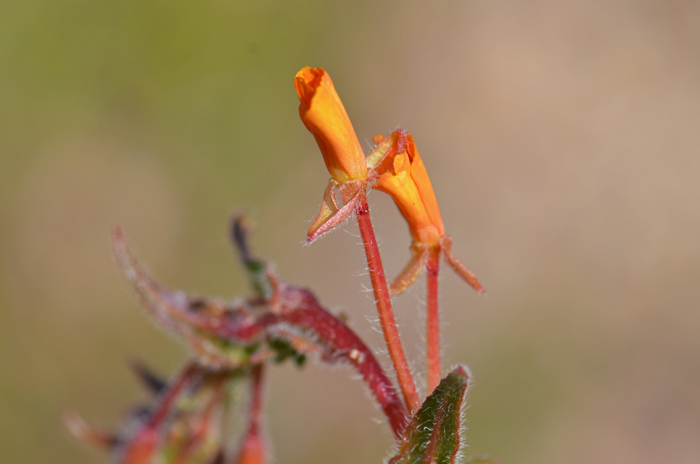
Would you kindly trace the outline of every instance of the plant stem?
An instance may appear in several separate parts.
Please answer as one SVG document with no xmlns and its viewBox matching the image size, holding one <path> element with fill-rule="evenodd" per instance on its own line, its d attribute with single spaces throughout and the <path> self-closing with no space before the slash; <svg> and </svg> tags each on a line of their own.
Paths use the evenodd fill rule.
<svg viewBox="0 0 700 464">
<path fill-rule="evenodd" d="M 251 394 L 249 410 L 249 433 L 259 434 L 260 422 L 262 414 L 263 379 L 264 369 L 264 363 L 253 366 L 251 377 Z"/>
<path fill-rule="evenodd" d="M 372 352 L 362 340 L 342 321 L 320 306 L 315 298 L 309 294 L 303 297 L 304 290 L 297 290 L 299 297 L 292 297 L 291 301 L 305 301 L 304 307 L 288 308 L 278 317 L 283 324 L 297 330 L 308 331 L 329 349 L 330 353 L 345 355 L 345 361 L 351 364 L 362 377 L 365 382 L 386 415 L 390 425 L 397 439 L 401 437 L 409 420 L 409 414 L 396 389 L 385 373 L 380 364 Z"/>
<path fill-rule="evenodd" d="M 416 411 L 420 405 L 417 392 L 401 341 L 392 308 L 390 296 L 376 239 L 369 214 L 369 208 L 365 193 L 362 191 L 356 210 L 356 215 L 364 247 L 380 323 L 387 346 L 407 408 L 410 413 Z"/>
<path fill-rule="evenodd" d="M 248 414 L 248 427 L 239 446 L 239 453 L 236 463 L 261 464 L 267 462 L 265 448 L 266 448 L 260 433 L 261 424 L 263 393 L 263 378 L 264 364 L 258 364 L 253 367 L 251 374 L 250 399 Z"/>
<path fill-rule="evenodd" d="M 426 267 L 427 269 L 427 309 L 426 326 L 428 385 L 428 395 L 439 385 L 441 378 L 441 358 L 440 325 L 438 295 L 439 250 L 430 248 Z"/>
</svg>

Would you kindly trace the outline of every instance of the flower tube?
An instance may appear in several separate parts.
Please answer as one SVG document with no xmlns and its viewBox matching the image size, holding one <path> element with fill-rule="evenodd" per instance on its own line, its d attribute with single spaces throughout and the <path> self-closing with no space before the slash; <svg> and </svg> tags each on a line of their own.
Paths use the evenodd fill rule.
<svg viewBox="0 0 700 464">
<path fill-rule="evenodd" d="M 351 180 L 365 179 L 367 172 L 367 167 L 363 151 L 346 111 L 336 91 L 330 76 L 321 68 L 305 67 L 296 74 L 295 81 L 295 86 L 300 102 L 299 111 L 302 121 L 306 127 L 314 136 L 323 156 L 327 168 L 334 180 L 341 183 Z"/>
</svg>

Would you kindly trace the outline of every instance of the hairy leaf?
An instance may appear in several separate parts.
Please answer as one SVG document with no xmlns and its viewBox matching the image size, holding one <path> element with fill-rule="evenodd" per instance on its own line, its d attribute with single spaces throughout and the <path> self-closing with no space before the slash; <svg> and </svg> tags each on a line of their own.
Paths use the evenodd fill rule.
<svg viewBox="0 0 700 464">
<path fill-rule="evenodd" d="M 460 426 L 465 393 L 468 386 L 469 376 L 467 368 L 460 366 L 446 376 L 414 415 L 403 436 L 398 454 L 390 460 L 388 464 L 451 464 L 456 462 L 456 458 L 460 445 Z"/>
</svg>

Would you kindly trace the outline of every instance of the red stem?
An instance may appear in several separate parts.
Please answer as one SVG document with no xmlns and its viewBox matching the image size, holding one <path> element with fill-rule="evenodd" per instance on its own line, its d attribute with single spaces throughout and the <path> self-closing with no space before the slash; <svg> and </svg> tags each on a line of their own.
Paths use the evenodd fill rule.
<svg viewBox="0 0 700 464">
<path fill-rule="evenodd" d="M 440 325 L 438 295 L 439 251 L 430 249 L 427 264 L 427 306 L 426 333 L 427 347 L 428 395 L 439 385 L 441 378 L 441 358 Z"/>
<path fill-rule="evenodd" d="M 369 208 L 365 193 L 362 191 L 355 211 L 364 247 L 380 323 L 388 349 L 407 408 L 411 412 L 416 411 L 420 405 L 417 392 L 401 341 L 392 308 L 391 300 L 377 243 L 369 213 Z"/>
<path fill-rule="evenodd" d="M 264 364 L 257 364 L 252 368 L 251 379 L 251 393 L 249 413 L 249 433 L 259 434 L 260 421 L 262 414 L 263 379 L 264 368 Z"/>
<path fill-rule="evenodd" d="M 341 356 L 355 368 L 361 375 L 388 418 L 389 423 L 396 437 L 399 438 L 404 430 L 408 421 L 408 415 L 406 409 L 394 387 L 371 350 L 362 341 L 346 324 L 319 306 L 315 299 L 309 298 L 306 302 L 309 307 L 301 307 L 277 317 L 285 322 L 284 323 L 296 328 L 301 328 L 312 331 L 322 342 L 331 348 L 330 353 L 336 353 Z M 333 358 L 325 360 L 332 362 Z"/>
<path fill-rule="evenodd" d="M 174 333 L 184 335 L 189 334 L 191 327 L 208 336 L 227 341 L 238 346 L 252 346 L 275 334 L 279 335 L 284 327 L 310 332 L 317 344 L 323 348 L 322 361 L 329 362 L 347 360 L 361 375 L 385 413 L 396 437 L 400 437 L 409 418 L 409 414 L 396 389 L 371 350 L 345 323 L 322 307 L 310 291 L 287 284 L 281 285 L 277 299 L 278 314 L 270 312 L 252 319 L 246 308 L 233 306 L 222 314 L 217 301 L 187 296 L 170 290 L 154 281 L 133 258 L 120 236 L 115 236 L 115 254 L 125 275 L 129 278 L 142 302 L 159 323 Z M 253 307 L 270 303 L 265 297 L 247 302 Z M 399 340 L 392 314 L 391 321 L 394 327 L 394 339 Z M 197 341 L 194 336 L 186 340 L 190 343 Z"/>
<path fill-rule="evenodd" d="M 243 464 L 263 464 L 267 462 L 264 442 L 260 432 L 262 412 L 263 390 L 263 380 L 264 364 L 258 364 L 253 366 L 251 374 L 250 399 L 248 414 L 248 427 L 242 440 L 236 463 Z"/>
<path fill-rule="evenodd" d="M 156 406 L 148 419 L 129 439 L 121 454 L 122 462 L 146 462 L 157 450 L 160 437 L 159 430 L 172 412 L 173 405 L 179 397 L 192 383 L 195 377 L 203 372 L 195 362 L 189 362 L 183 370 L 170 384 L 167 390 L 160 395 Z"/>
</svg>

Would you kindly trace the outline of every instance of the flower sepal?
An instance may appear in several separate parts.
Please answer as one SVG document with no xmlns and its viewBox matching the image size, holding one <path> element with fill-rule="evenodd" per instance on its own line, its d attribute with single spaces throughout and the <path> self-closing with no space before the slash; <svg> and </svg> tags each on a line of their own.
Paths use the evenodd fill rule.
<svg viewBox="0 0 700 464">
<path fill-rule="evenodd" d="M 360 200 L 360 196 L 365 194 L 366 184 L 366 180 L 347 181 L 340 183 L 331 178 L 324 192 L 323 200 L 320 211 L 307 232 L 307 242 L 310 243 L 341 225 L 352 216 Z M 340 202 L 336 193 L 336 189 L 340 194 Z"/>
<path fill-rule="evenodd" d="M 312 242 L 341 225 L 352 216 L 360 198 L 360 193 L 366 191 L 367 183 L 378 178 L 389 169 L 396 154 L 405 150 L 407 138 L 406 132 L 401 129 L 397 129 L 388 136 L 379 135 L 372 137 L 376 146 L 366 159 L 368 171 L 365 179 L 349 180 L 339 182 L 335 178 L 331 178 L 324 192 L 323 199 L 320 210 L 306 234 L 308 243 Z M 338 201 L 337 190 L 340 194 L 342 201 Z"/>
<path fill-rule="evenodd" d="M 444 235 L 433 244 L 418 242 L 414 242 L 411 246 L 411 257 L 408 263 L 395 279 L 391 282 L 390 289 L 392 295 L 397 295 L 402 293 L 410 287 L 415 282 L 426 267 L 431 252 L 441 254 L 446 263 L 452 268 L 454 272 L 475 290 L 482 294 L 486 294 L 485 290 L 474 274 L 470 271 L 464 265 L 451 251 L 452 245 L 452 238 L 448 235 Z"/>
<path fill-rule="evenodd" d="M 458 258 L 451 253 L 452 244 L 452 240 L 449 235 L 445 235 L 440 241 L 441 251 L 446 263 L 452 268 L 454 272 L 475 290 L 481 294 L 486 294 L 486 291 L 480 283 L 475 275 L 465 267 Z"/>
</svg>

